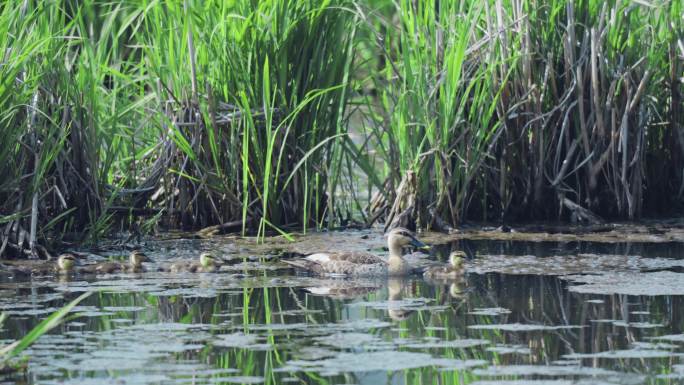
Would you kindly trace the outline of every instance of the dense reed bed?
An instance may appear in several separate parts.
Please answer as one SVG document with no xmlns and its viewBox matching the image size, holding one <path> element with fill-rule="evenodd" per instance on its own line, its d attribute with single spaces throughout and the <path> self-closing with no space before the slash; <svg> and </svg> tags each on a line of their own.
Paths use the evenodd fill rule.
<svg viewBox="0 0 684 385">
<path fill-rule="evenodd" d="M 399 2 L 383 12 L 389 16 L 374 20 L 376 47 L 384 55 L 375 64 L 383 75 L 372 77 L 371 89 L 379 93 L 377 98 L 368 97 L 374 138 L 390 167 L 385 173 L 391 186 L 397 186 L 401 201 L 377 199 L 374 209 L 395 215 L 408 211 L 422 218 L 422 226 L 453 224 L 468 219 L 492 220 L 571 219 L 598 221 L 594 213 L 608 218 L 633 219 L 646 215 L 670 215 L 682 207 L 684 138 L 682 109 L 683 57 L 682 2 L 618 1 L 517 1 Z"/>
<path fill-rule="evenodd" d="M 114 230 L 133 229 L 133 235 L 162 225 L 167 228 L 208 228 L 205 232 L 236 231 L 255 234 L 381 220 L 418 220 L 417 226 L 446 228 L 468 220 L 593 219 L 593 213 L 609 218 L 632 219 L 647 215 L 671 215 L 683 205 L 684 130 L 682 126 L 683 28 L 681 1 L 481 1 L 260 1 L 107 2 L 99 1 L 23 1 L 0 5 L 0 214 L 0 253 L 46 255 L 61 242 L 93 241 Z"/>
<path fill-rule="evenodd" d="M 321 225 L 333 200 L 328 201 L 341 162 L 339 143 L 346 130 L 345 120 L 356 16 L 340 1 L 331 3 L 270 1 L 266 2 L 132 2 L 72 1 L 6 3 L 2 9 L 3 44 L 1 132 L 3 137 L 0 195 L 3 230 L 1 254 L 9 250 L 30 254 L 48 254 L 39 244 L 53 239 L 94 240 L 117 224 L 141 232 L 160 222 L 171 228 L 195 228 L 218 225 L 235 230 L 263 232 L 285 224 Z"/>
</svg>

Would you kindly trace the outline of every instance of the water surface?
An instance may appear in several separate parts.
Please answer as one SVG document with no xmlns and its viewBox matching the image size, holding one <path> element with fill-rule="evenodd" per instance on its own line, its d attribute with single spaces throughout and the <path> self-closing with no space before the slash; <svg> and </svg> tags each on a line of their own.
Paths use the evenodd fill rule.
<svg viewBox="0 0 684 385">
<path fill-rule="evenodd" d="M 468 273 L 458 282 L 426 282 L 419 278 L 400 280 L 346 280 L 309 277 L 282 267 L 275 257 L 277 253 L 315 251 L 327 247 L 368 249 L 383 255 L 382 238 L 375 232 L 348 232 L 343 234 L 319 235 L 291 247 L 279 241 L 263 247 L 231 238 L 148 241 L 144 247 L 157 263 L 198 254 L 200 250 L 211 250 L 231 260 L 233 265 L 218 274 L 174 274 L 157 272 L 62 279 L 4 280 L 0 288 L 0 309 L 10 314 L 0 337 L 7 341 L 21 337 L 46 316 L 84 291 L 100 290 L 78 306 L 64 324 L 42 338 L 25 353 L 29 357 L 27 375 L 6 377 L 3 383 L 54 384 L 426 384 L 440 383 L 479 384 L 599 384 L 684 383 L 684 285 L 680 244 L 557 242 L 464 241 L 442 244 L 429 259 L 443 259 L 451 248 L 470 248 L 478 257 L 467 263 Z M 122 253 L 112 249 L 99 255 Z"/>
</svg>

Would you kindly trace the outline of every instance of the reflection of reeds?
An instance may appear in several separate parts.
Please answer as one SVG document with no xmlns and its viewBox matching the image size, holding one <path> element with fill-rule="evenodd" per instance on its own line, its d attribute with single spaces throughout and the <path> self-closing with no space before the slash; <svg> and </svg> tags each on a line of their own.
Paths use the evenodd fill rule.
<svg viewBox="0 0 684 385">
<path fill-rule="evenodd" d="M 420 348 L 436 358 L 477 359 L 500 365 L 548 365 L 569 353 L 592 353 L 629 348 L 631 341 L 649 341 L 645 337 L 681 332 L 681 299 L 673 296 L 650 297 L 598 296 L 568 292 L 563 281 L 553 277 L 502 276 L 490 274 L 467 276 L 469 291 L 467 301 L 456 299 L 444 310 L 419 309 L 399 320 L 393 321 L 387 309 L 364 308 L 357 312 L 349 309 L 353 301 L 309 295 L 302 289 L 252 287 L 220 294 L 212 298 L 137 292 L 98 293 L 81 303 L 103 309 L 110 306 L 112 314 L 76 319 L 84 322 L 82 337 L 91 342 L 98 341 L 95 333 L 111 331 L 120 336 L 124 329 L 148 324 L 146 333 L 156 334 L 155 323 L 182 323 L 200 325 L 202 331 L 196 339 L 190 330 L 179 331 L 178 338 L 188 344 L 202 343 L 205 347 L 171 354 L 177 362 L 228 369 L 237 369 L 240 373 L 213 373 L 216 378 L 232 375 L 264 377 L 266 382 L 279 383 L 286 377 L 298 377 L 304 382 L 325 383 L 358 382 L 358 372 L 331 377 L 304 371 L 284 372 L 276 370 L 296 359 L 299 349 L 313 346 L 331 350 L 356 351 L 355 348 L 334 348 L 319 344 L 315 337 L 340 334 L 336 324 L 365 318 L 391 322 L 392 326 L 347 332 L 372 334 L 384 343 L 397 342 L 391 350 L 415 351 L 419 349 L 403 347 L 399 337 L 409 341 L 433 337 L 437 340 L 486 339 L 492 343 L 468 348 Z M 582 364 L 629 373 L 669 373 L 673 358 L 661 358 L 610 360 L 599 358 L 586 359 Z M 444 288 L 429 286 L 421 281 L 409 281 L 398 291 L 387 289 L 358 298 L 369 302 L 423 298 L 434 299 L 429 304 L 441 304 Z M 440 380 L 444 383 L 468 383 L 479 379 L 470 369 L 441 371 L 439 367 L 423 367 L 389 374 L 404 377 L 407 383 L 432 383 Z M 499 323 L 545 324 L 550 326 L 569 325 L 586 325 L 585 329 L 533 331 L 475 330 L 467 326 Z M 609 323 L 590 322 L 599 319 L 635 320 L 631 310 L 649 310 L 648 319 L 665 324 L 661 329 L 629 329 Z M 213 343 L 221 334 L 237 333 L 258 336 L 258 345 L 267 344 L 269 348 L 247 346 L 223 347 Z M 3 338 L 20 338 L 39 322 L 38 317 L 16 319 L 12 317 L 6 321 Z M 488 347 L 497 344 L 522 345 L 530 348 L 530 354 L 500 354 L 488 351 Z M 501 315 L 469 314 L 474 308 L 504 307 L 512 312 Z M 46 307 L 60 307 L 66 304 L 65 299 L 41 303 Z M 114 311 L 118 307 L 144 306 L 144 311 Z M 99 349 L 106 349 L 112 334 L 105 332 Z M 169 284 L 168 288 L 186 287 L 190 293 L 193 287 L 185 283 Z M 36 364 L 50 358 L 40 354 L 42 347 L 36 351 Z M 288 311 L 300 311 L 305 309 L 319 311 L 315 313 L 281 314 Z M 598 297 L 606 301 L 601 304 L 586 302 Z M 280 327 L 288 324 L 300 324 L 292 330 Z M 131 323 L 111 322 L 129 318 Z M 112 376 L 124 374 L 123 370 L 112 372 Z M 61 332 L 74 332 L 66 326 Z M 67 375 L 82 375 L 71 372 Z"/>
</svg>

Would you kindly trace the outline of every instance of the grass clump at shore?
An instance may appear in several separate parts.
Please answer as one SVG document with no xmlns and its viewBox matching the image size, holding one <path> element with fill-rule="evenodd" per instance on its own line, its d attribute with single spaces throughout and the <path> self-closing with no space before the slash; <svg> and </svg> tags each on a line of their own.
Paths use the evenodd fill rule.
<svg viewBox="0 0 684 385">
<path fill-rule="evenodd" d="M 393 187 L 411 185 L 411 189 L 398 191 L 403 204 L 393 206 L 393 199 L 376 202 L 375 210 L 385 210 L 394 215 L 411 208 L 424 226 L 446 222 L 452 225 L 467 220 L 595 219 L 587 209 L 606 218 L 635 219 L 644 215 L 672 215 L 682 204 L 684 140 L 682 122 L 682 2 L 582 1 L 472 1 L 458 2 L 404 2 L 388 4 L 379 10 L 387 17 L 375 25 L 382 60 L 372 63 L 381 68 L 371 87 L 381 96 L 369 99 L 373 133 L 390 167 L 380 172 Z"/>
<path fill-rule="evenodd" d="M 138 228 L 150 225 L 137 218 L 161 219 L 168 228 L 196 228 L 223 223 L 229 229 L 263 232 L 287 224 L 321 225 L 331 204 L 329 176 L 339 172 L 340 154 L 338 143 L 346 132 L 345 111 L 353 45 L 354 14 L 341 2 L 296 2 L 286 1 L 248 2 L 134 2 L 72 1 L 36 2 L 3 5 L 0 26 L 7 30 L 2 45 L 5 55 L 0 70 L 3 76 L 1 133 L 5 142 L 15 145 L 2 147 L 3 164 L 0 191 L 4 226 L 2 251 L 29 254 L 48 254 L 41 244 L 67 239 L 76 241 L 95 240 L 119 224 Z"/>
</svg>

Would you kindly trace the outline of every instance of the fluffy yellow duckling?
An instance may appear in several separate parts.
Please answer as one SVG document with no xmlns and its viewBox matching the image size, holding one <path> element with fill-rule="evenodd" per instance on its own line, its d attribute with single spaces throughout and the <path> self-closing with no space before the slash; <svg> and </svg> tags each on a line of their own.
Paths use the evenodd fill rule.
<svg viewBox="0 0 684 385">
<path fill-rule="evenodd" d="M 143 262 L 151 262 L 151 259 L 141 251 L 135 250 L 129 254 L 129 260 L 128 264 L 117 262 L 105 262 L 87 266 L 81 269 L 82 273 L 109 274 L 119 272 L 143 272 L 144 270 L 143 265 L 142 267 Z"/>
<path fill-rule="evenodd" d="M 423 276 L 425 279 L 434 280 L 452 280 L 460 278 L 462 275 L 464 270 L 463 265 L 464 259 L 467 255 L 462 251 L 453 251 L 449 257 L 449 264 L 430 266 L 424 271 Z"/>
<path fill-rule="evenodd" d="M 37 276 L 55 274 L 67 274 L 73 271 L 73 269 L 77 262 L 75 255 L 71 253 L 63 253 L 58 256 L 56 263 L 52 261 L 8 261 L 3 265 L 6 270 L 16 276 Z"/>
<path fill-rule="evenodd" d="M 193 261 L 184 261 L 173 263 L 167 271 L 174 272 L 209 273 L 215 272 L 219 270 L 221 264 L 219 260 L 214 256 L 211 253 L 205 252 L 201 254 L 200 253 L 199 262 Z"/>
</svg>

